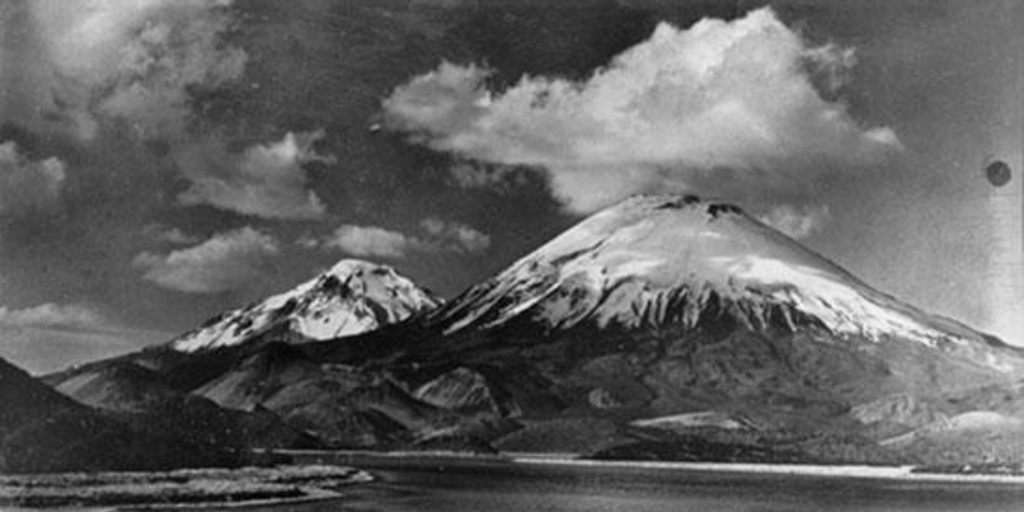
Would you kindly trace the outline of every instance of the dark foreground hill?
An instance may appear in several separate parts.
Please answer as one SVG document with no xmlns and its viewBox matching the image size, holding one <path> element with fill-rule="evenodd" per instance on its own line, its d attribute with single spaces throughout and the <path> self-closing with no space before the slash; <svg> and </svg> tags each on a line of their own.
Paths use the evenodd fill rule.
<svg viewBox="0 0 1024 512">
<path fill-rule="evenodd" d="M 0 361 L 0 472 L 17 473 L 116 470 L 161 470 L 186 467 L 234 466 L 254 462 L 241 435 L 222 424 L 205 423 L 185 428 L 178 411 L 167 410 L 162 414 L 112 414 L 93 409 L 59 393 L 6 361 Z"/>
</svg>

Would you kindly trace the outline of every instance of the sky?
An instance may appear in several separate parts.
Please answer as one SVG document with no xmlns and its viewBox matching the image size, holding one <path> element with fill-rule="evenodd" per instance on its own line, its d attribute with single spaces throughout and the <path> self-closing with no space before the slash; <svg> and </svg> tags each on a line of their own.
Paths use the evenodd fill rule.
<svg viewBox="0 0 1024 512">
<path fill-rule="evenodd" d="M 880 289 L 913 304 L 1024 346 L 1024 263 L 1021 167 L 1024 127 L 1023 3 L 1012 1 L 739 1 L 602 0 L 557 2 L 497 0 L 280 1 L 260 0 L 8 0 L 0 5 L 0 355 L 36 373 L 163 342 L 220 312 L 294 286 L 345 256 L 381 261 L 448 299 L 484 279 L 596 210 L 639 192 L 692 192 L 729 199 Z M 983 169 L 996 159 L 1008 163 L 1014 176 L 1004 187 L 986 181 Z"/>
</svg>

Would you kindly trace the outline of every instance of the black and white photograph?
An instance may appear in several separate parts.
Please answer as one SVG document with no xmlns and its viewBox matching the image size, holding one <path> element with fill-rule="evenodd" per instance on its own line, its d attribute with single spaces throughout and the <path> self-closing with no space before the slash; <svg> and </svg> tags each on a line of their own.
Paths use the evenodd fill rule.
<svg viewBox="0 0 1024 512">
<path fill-rule="evenodd" d="M 1024 2 L 1016 0 L 0 0 L 0 510 L 14 512 L 239 511 L 266 512 L 1021 512 L 1024 499 Z"/>
</svg>

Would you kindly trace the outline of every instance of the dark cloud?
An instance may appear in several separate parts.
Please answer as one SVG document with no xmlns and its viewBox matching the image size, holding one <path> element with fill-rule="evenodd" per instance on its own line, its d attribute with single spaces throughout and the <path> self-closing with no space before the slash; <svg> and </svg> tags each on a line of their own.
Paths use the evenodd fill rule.
<svg viewBox="0 0 1024 512">
<path fill-rule="evenodd" d="M 241 76 L 248 57 L 244 50 L 226 43 L 225 36 L 235 21 L 230 0 L 113 0 L 101 2 L 64 2 L 60 0 L 37 0 L 31 3 L 32 21 L 37 27 L 39 52 L 44 58 L 25 66 L 38 75 L 33 91 L 21 91 L 69 121 L 82 139 L 92 139 L 104 120 L 121 120 L 142 137 L 179 137 L 189 122 L 195 91 L 213 88 Z"/>
</svg>

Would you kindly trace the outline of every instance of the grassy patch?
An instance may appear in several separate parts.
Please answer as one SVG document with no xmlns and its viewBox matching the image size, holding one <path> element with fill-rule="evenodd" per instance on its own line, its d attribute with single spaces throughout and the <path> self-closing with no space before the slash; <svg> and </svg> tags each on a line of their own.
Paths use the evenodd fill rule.
<svg viewBox="0 0 1024 512">
<path fill-rule="evenodd" d="M 2 476 L 0 480 L 0 506 L 41 507 L 133 505 L 148 504 L 213 503 L 296 498 L 318 495 L 328 495 L 341 487 L 369 480 L 368 475 L 352 467 L 318 466 L 283 466 L 267 468 L 211 469 L 194 469 L 163 472 L 113 472 Z"/>
</svg>

